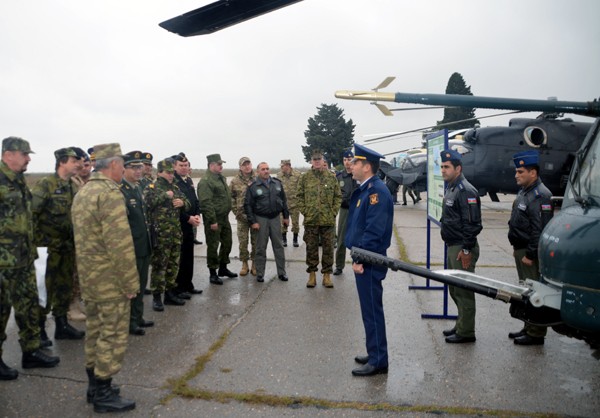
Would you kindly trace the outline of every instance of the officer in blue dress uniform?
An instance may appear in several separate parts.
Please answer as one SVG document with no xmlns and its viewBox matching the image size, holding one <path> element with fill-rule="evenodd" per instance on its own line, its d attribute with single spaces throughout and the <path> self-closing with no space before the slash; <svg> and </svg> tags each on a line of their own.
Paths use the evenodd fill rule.
<svg viewBox="0 0 600 418">
<path fill-rule="evenodd" d="M 393 219 L 393 199 L 387 187 L 377 175 L 380 159 L 385 156 L 355 143 L 355 155 L 353 160 L 352 173 L 353 177 L 360 185 L 353 193 L 350 200 L 345 242 L 347 248 L 355 247 L 371 251 L 385 256 L 391 242 Z M 388 360 L 387 343 L 382 296 L 383 292 L 382 281 L 386 278 L 387 268 L 353 262 L 352 267 L 355 275 L 363 322 L 365 328 L 367 356 L 356 356 L 355 361 L 364 365 L 352 371 L 354 376 L 369 376 L 388 373 Z"/>
</svg>

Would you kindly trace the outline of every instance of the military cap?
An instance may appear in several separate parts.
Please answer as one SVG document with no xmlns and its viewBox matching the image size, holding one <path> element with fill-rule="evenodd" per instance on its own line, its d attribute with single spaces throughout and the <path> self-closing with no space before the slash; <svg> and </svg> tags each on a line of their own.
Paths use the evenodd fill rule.
<svg viewBox="0 0 600 418">
<path fill-rule="evenodd" d="M 71 147 L 76 154 L 78 159 L 87 159 L 88 155 L 87 154 L 82 148 L 76 147 Z"/>
<path fill-rule="evenodd" d="M 343 153 L 343 158 L 354 158 L 354 155 L 352 151 L 350 150 L 348 150 Z"/>
<path fill-rule="evenodd" d="M 153 160 L 153 156 L 151 153 L 147 152 L 142 152 L 142 162 L 146 164 L 150 164 L 151 165 Z"/>
<path fill-rule="evenodd" d="M 88 153 L 90 157 L 90 161 L 95 161 L 96 159 L 96 158 L 93 146 L 92 148 L 91 146 L 89 149 L 88 147 L 87 153 Z"/>
<path fill-rule="evenodd" d="M 319 149 L 314 149 L 311 154 L 311 159 L 319 159 L 323 158 L 323 152 Z"/>
<path fill-rule="evenodd" d="M 220 154 L 211 154 L 207 156 L 207 160 L 209 164 L 212 163 L 224 163 L 226 162 L 222 160 Z"/>
<path fill-rule="evenodd" d="M 451 149 L 447 149 L 449 150 L 444 150 L 440 152 L 441 161 L 444 162 L 451 161 L 455 161 L 460 162 L 462 158 L 461 154 L 455 150 Z"/>
<path fill-rule="evenodd" d="M 385 159 L 385 156 L 379 153 L 364 146 L 358 144 L 354 144 L 354 154 L 353 161 L 364 160 L 371 162 L 379 162 L 381 158 Z"/>
<path fill-rule="evenodd" d="M 532 166 L 533 165 L 539 165 L 539 152 L 536 150 L 530 150 L 526 151 L 520 152 L 513 155 L 513 161 L 516 168 Z"/>
<path fill-rule="evenodd" d="M 57 150 L 53 153 L 57 161 L 58 160 L 64 157 L 72 157 L 79 158 L 76 152 L 71 148 L 62 148 Z"/>
<path fill-rule="evenodd" d="M 158 172 L 173 172 L 174 170 L 173 166 L 173 162 L 171 158 L 168 158 L 158 162 L 157 167 Z"/>
<path fill-rule="evenodd" d="M 136 163 L 140 164 L 142 163 L 142 159 L 143 153 L 140 151 L 133 151 L 126 153 L 123 157 L 125 166 L 132 164 L 136 164 Z"/>
<path fill-rule="evenodd" d="M 20 151 L 24 153 L 35 153 L 31 149 L 28 141 L 18 137 L 11 136 L 3 139 L 2 146 L 2 152 L 7 151 Z"/>
<path fill-rule="evenodd" d="M 183 152 L 180 152 L 179 154 L 171 156 L 170 158 L 174 161 L 184 162 L 188 162 L 189 161 Z"/>
<path fill-rule="evenodd" d="M 93 146 L 96 160 L 98 160 L 116 157 L 123 157 L 123 155 L 119 143 L 108 143 L 106 144 L 101 144 Z"/>
<path fill-rule="evenodd" d="M 248 157 L 241 157 L 239 161 L 239 165 L 241 168 L 243 164 L 247 162 L 251 162 L 250 158 Z"/>
<path fill-rule="evenodd" d="M 289 165 L 291 166 L 291 160 L 289 159 L 282 159 L 280 165 L 280 166 Z"/>
</svg>

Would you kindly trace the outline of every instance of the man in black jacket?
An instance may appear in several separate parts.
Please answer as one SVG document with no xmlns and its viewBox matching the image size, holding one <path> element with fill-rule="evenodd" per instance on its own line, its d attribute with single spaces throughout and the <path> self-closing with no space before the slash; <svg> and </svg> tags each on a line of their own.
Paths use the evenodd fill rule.
<svg viewBox="0 0 600 418">
<path fill-rule="evenodd" d="M 336 267 L 333 273 L 336 276 L 342 274 L 345 265 L 346 249 L 344 242 L 346 231 L 350 199 L 354 190 L 358 188 L 358 183 L 352 178 L 352 161 L 354 157 L 353 151 L 347 150 L 343 155 L 344 170 L 340 171 L 336 175 L 342 194 L 342 199 L 341 206 L 338 217 L 337 242 L 337 247 L 335 257 L 335 263 Z"/>
<path fill-rule="evenodd" d="M 271 240 L 279 279 L 286 282 L 288 278 L 285 269 L 285 255 L 282 240 L 280 218 L 280 214 L 283 214 L 283 222 L 286 227 L 289 223 L 289 214 L 286 197 L 281 181 L 270 176 L 269 165 L 262 161 L 257 167 L 258 178 L 248 186 L 245 197 L 244 209 L 251 228 L 258 231 L 256 243 L 256 251 L 255 260 L 257 272 L 257 282 L 264 282 L 266 258 L 266 248 L 270 237 Z"/>
</svg>

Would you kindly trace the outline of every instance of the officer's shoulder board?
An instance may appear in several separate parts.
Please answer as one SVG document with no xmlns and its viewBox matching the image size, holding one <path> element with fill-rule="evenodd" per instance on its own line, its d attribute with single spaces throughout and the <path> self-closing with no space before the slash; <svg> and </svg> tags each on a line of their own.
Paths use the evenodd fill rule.
<svg viewBox="0 0 600 418">
<path fill-rule="evenodd" d="M 462 182 L 463 181 L 459 182 L 458 181 L 457 187 L 460 189 L 458 190 L 464 191 L 465 189 L 465 187 Z"/>
</svg>

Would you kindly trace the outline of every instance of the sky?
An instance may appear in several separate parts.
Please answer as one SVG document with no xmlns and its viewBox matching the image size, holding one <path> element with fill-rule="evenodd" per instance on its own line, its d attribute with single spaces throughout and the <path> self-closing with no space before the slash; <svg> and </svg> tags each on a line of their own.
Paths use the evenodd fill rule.
<svg viewBox="0 0 600 418">
<path fill-rule="evenodd" d="M 278 167 L 280 159 L 291 159 L 294 166 L 308 166 L 301 151 L 308 118 L 314 116 L 321 104 L 338 104 L 355 125 L 355 141 L 362 144 L 373 134 L 405 131 L 430 126 L 443 118 L 443 110 L 400 111 L 387 118 L 367 102 L 335 99 L 335 90 L 370 90 L 389 75 L 397 78 L 384 92 L 444 93 L 450 74 L 460 72 L 474 95 L 538 99 L 554 96 L 561 100 L 588 101 L 600 97 L 600 24 L 600 2 L 593 0 L 558 1 L 554 0 L 307 0 L 209 35 L 184 38 L 160 28 L 157 23 L 211 3 L 207 0 L 106 0 L 91 2 L 76 0 L 30 1 L 5 0 L 0 3 L 0 137 L 19 136 L 28 140 L 34 152 L 29 172 L 48 172 L 54 169 L 54 150 L 67 146 L 89 147 L 106 142 L 120 142 L 123 152 L 137 150 L 153 152 L 156 161 L 184 151 L 195 168 L 205 168 L 207 154 L 220 153 L 228 168 L 235 168 L 242 155 Z M 397 140 L 368 145 L 383 154 L 419 145 L 419 133 Z M 482 126 L 506 126 L 509 117 L 482 119 Z M 477 117 L 499 112 L 491 110 L 476 110 Z M 389 108 L 414 107 L 390 103 Z"/>
</svg>

